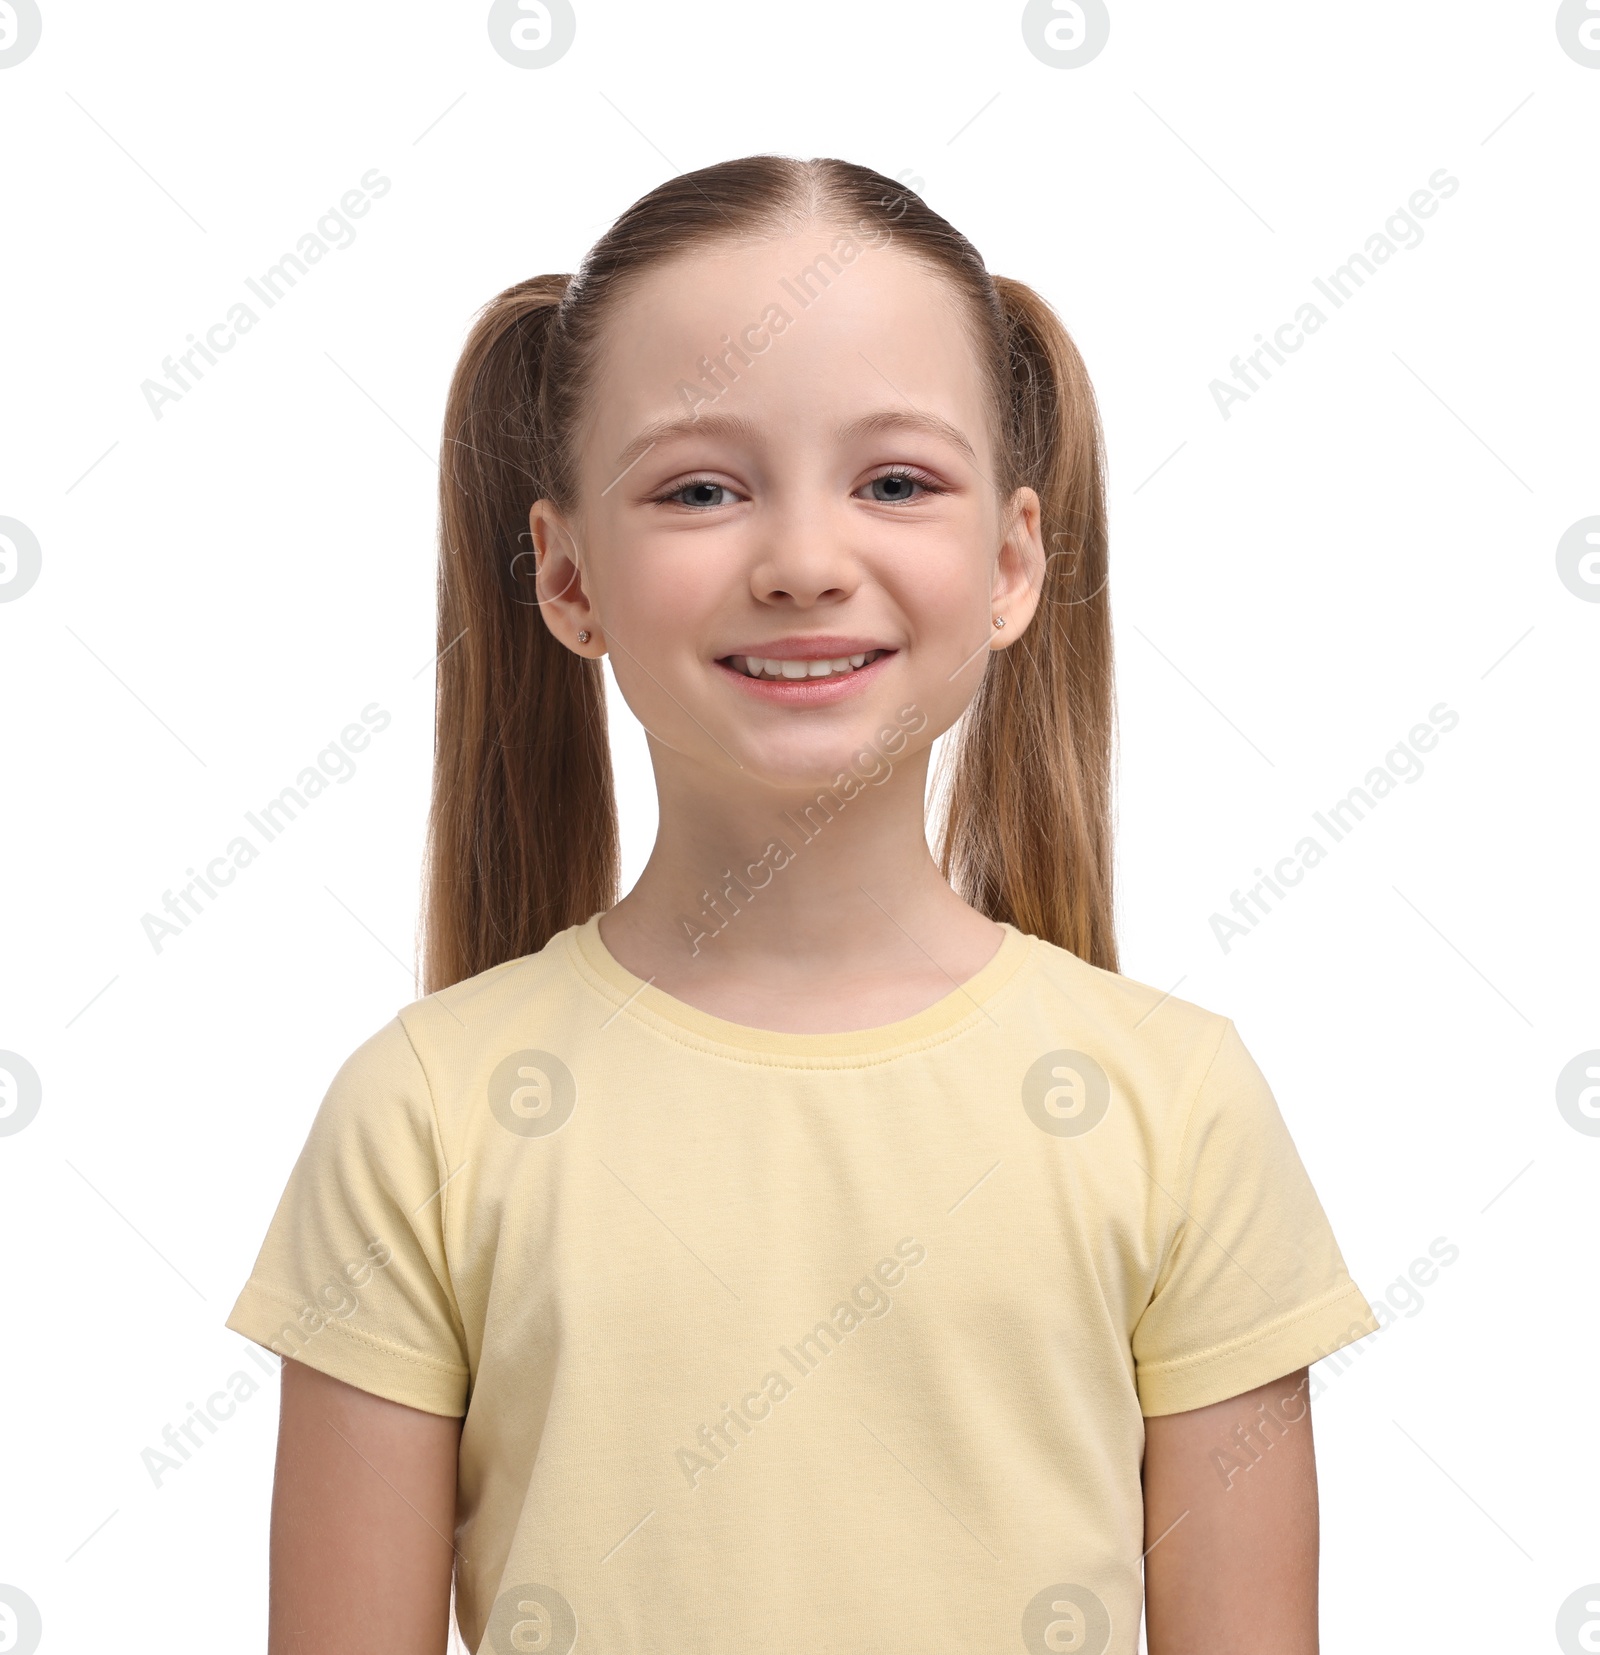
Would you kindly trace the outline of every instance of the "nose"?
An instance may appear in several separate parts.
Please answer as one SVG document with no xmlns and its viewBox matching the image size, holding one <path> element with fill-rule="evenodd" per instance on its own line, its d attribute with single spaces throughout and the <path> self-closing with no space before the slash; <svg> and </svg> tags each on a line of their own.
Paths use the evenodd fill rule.
<svg viewBox="0 0 1600 1655">
<path fill-rule="evenodd" d="M 788 603 L 800 609 L 843 602 L 859 588 L 863 577 L 859 563 L 850 547 L 848 528 L 822 500 L 803 501 L 792 499 L 775 504 L 775 509 L 762 522 L 751 570 L 751 591 L 758 601 L 779 604 Z"/>
</svg>

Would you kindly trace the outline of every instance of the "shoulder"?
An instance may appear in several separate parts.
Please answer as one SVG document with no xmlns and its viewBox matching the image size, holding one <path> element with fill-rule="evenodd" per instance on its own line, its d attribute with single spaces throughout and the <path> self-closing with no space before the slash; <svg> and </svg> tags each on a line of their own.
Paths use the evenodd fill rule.
<svg viewBox="0 0 1600 1655">
<path fill-rule="evenodd" d="M 605 1013 L 573 968 L 563 931 L 534 953 L 508 961 L 404 1005 L 350 1051 L 331 1080 L 310 1139 L 325 1152 L 332 1143 L 380 1163 L 395 1153 L 418 1154 L 428 1146 L 442 1155 L 466 1102 L 480 1095 L 486 1078 L 508 1056 L 566 1041 L 584 1018 L 598 1028 Z"/>
<path fill-rule="evenodd" d="M 1033 936 L 1033 969 L 1028 975 L 1027 1015 L 1038 1019 L 1040 1028 L 1068 1030 L 1109 1072 L 1122 1074 L 1135 1092 L 1151 1100 L 1179 1101 L 1193 1095 L 1234 1029 L 1229 1017 L 1178 995 L 1172 990 L 1090 964 L 1067 949 Z"/>
<path fill-rule="evenodd" d="M 1034 936 L 1036 972 L 1109 1032 L 1120 1030 L 1141 1035 L 1145 1041 L 1186 1044 L 1210 1042 L 1215 1048 L 1230 1020 L 1225 1015 L 1177 995 L 1171 987 L 1166 989 L 1093 965 L 1064 948 Z"/>
<path fill-rule="evenodd" d="M 566 1036 L 586 1018 L 598 1026 L 605 1012 L 576 965 L 571 940 L 576 925 L 552 936 L 538 951 L 505 962 L 402 1006 L 389 1025 L 369 1040 L 404 1062 L 401 1044 L 409 1049 L 409 1061 L 424 1078 L 437 1104 L 465 1077 L 518 1049 L 536 1048 Z"/>
</svg>

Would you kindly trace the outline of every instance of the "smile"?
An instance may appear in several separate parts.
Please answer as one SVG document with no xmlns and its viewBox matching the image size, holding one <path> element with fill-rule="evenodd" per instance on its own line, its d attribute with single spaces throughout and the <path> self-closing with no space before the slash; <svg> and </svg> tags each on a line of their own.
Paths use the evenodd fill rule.
<svg viewBox="0 0 1600 1655">
<path fill-rule="evenodd" d="M 773 704 L 818 707 L 860 695 L 889 667 L 897 652 L 893 649 L 874 649 L 841 656 L 815 659 L 771 658 L 741 654 L 716 659 L 714 666 L 744 693 Z"/>
<path fill-rule="evenodd" d="M 888 652 L 881 650 L 873 650 L 837 658 L 816 660 L 771 659 L 754 656 L 731 656 L 726 662 L 752 678 L 772 680 L 795 680 L 824 678 L 856 671 Z"/>
</svg>

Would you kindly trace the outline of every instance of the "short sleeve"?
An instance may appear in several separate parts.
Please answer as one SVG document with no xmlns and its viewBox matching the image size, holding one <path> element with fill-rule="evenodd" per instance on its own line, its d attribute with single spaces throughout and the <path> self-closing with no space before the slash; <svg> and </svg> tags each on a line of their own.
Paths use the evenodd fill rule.
<svg viewBox="0 0 1600 1655">
<path fill-rule="evenodd" d="M 249 1339 L 363 1390 L 438 1415 L 464 1414 L 469 1383 L 466 1345 L 445 1256 L 443 1211 L 448 1177 L 426 1075 L 398 1017 L 356 1049 L 333 1078 L 286 1185 L 253 1270 L 225 1325 Z"/>
<path fill-rule="evenodd" d="M 1331 1228 L 1268 1085 L 1230 1020 L 1195 1094 L 1171 1179 L 1153 1198 L 1168 1205 L 1172 1224 L 1154 1291 L 1132 1334 L 1136 1383 L 1143 1414 L 1162 1415 L 1203 1407 L 1270 1382 L 1380 1328 L 1368 1304 L 1348 1273 Z"/>
</svg>

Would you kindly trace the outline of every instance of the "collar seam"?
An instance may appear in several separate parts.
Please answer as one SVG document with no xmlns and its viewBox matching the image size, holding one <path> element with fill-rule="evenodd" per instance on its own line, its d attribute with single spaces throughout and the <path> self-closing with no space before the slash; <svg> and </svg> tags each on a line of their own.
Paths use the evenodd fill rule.
<svg viewBox="0 0 1600 1655">
<path fill-rule="evenodd" d="M 798 1072 L 872 1068 L 924 1052 L 971 1033 L 1015 990 L 1038 959 L 1038 939 L 1013 927 L 1013 933 L 1021 942 L 1015 963 L 982 1000 L 947 1026 L 882 1049 L 851 1053 L 825 1054 L 770 1052 L 722 1041 L 637 1004 L 637 994 L 627 997 L 588 957 L 578 936 L 581 926 L 573 926 L 566 936 L 567 955 L 583 985 L 630 1018 L 637 1027 L 686 1050 L 762 1069 L 784 1069 Z M 785 1032 L 752 1029 L 753 1034 Z"/>
</svg>

